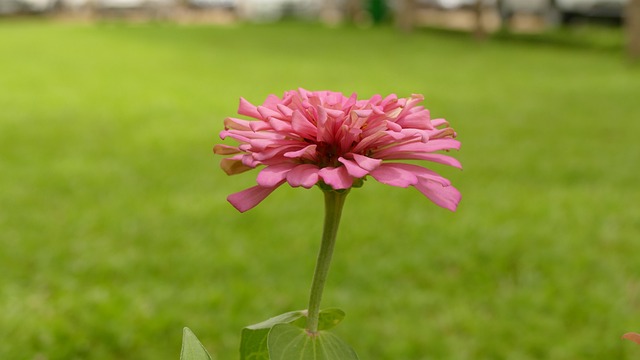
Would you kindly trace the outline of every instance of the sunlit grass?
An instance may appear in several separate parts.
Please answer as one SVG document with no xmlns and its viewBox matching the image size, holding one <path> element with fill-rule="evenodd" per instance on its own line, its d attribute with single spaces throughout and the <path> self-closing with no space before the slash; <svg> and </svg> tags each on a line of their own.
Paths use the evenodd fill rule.
<svg viewBox="0 0 640 360">
<path fill-rule="evenodd" d="M 253 185 L 255 174 L 226 178 L 211 151 L 224 117 L 234 115 L 240 95 L 258 103 L 268 95 L 297 87 L 357 92 L 363 97 L 378 93 L 423 93 L 434 117 L 446 117 L 459 134 L 463 172 L 437 167 L 464 193 L 457 214 L 436 207 L 414 190 L 390 188 L 371 181 L 349 194 L 324 304 L 343 308 L 348 316 L 337 330 L 366 359 L 636 359 L 640 348 L 619 338 L 625 331 L 640 331 L 640 195 L 637 166 L 640 162 L 640 71 L 627 66 L 617 50 L 500 39 L 479 44 L 466 37 L 429 32 L 401 35 L 389 29 L 333 29 L 297 24 L 229 27 L 200 27 L 0 23 L 0 331 L 0 359 L 177 359 L 182 326 L 190 326 L 218 359 L 236 359 L 240 328 L 279 313 L 304 308 L 321 230 L 322 198 L 319 190 L 280 189 L 256 209 L 240 215 L 224 200 L 227 194 Z"/>
</svg>

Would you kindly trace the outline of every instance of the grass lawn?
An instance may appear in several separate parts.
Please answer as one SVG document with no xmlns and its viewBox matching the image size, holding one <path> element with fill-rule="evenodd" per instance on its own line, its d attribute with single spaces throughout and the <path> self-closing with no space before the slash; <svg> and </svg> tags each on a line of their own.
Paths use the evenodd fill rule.
<svg viewBox="0 0 640 360">
<path fill-rule="evenodd" d="M 234 116 L 240 95 L 258 104 L 269 94 L 300 87 L 312 90 L 330 89 L 367 97 L 376 93 L 423 93 L 434 117 L 446 117 L 459 134 L 463 171 L 439 168 L 464 194 L 458 213 L 441 210 L 413 189 L 392 188 L 370 181 L 349 195 L 323 305 L 345 309 L 348 318 L 335 330 L 356 349 L 362 359 L 416 360 L 427 359 L 639 359 L 640 347 L 619 337 L 640 328 L 640 70 L 624 63 L 621 48 L 580 46 L 509 38 L 478 44 L 469 37 L 426 30 L 405 36 L 388 29 L 326 29 L 316 25 L 292 24 L 226 27 L 103 24 L 91 25 L 4 21 L 0 27 L 0 359 L 178 359 L 182 327 L 189 325 L 218 360 L 237 359 L 240 328 L 286 311 L 305 308 L 321 229 L 322 201 L 321 191 L 282 188 L 249 213 L 239 214 L 225 201 L 226 195 L 254 184 L 256 172 L 227 178 L 212 151 L 225 116 Z"/>
</svg>

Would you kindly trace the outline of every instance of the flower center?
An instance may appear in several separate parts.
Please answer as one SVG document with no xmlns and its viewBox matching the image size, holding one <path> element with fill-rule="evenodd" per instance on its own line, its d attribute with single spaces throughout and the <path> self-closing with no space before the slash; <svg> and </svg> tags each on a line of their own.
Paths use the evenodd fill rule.
<svg viewBox="0 0 640 360">
<path fill-rule="evenodd" d="M 338 160 L 340 156 L 336 145 L 325 142 L 318 142 L 317 145 L 316 151 L 318 158 L 318 165 L 320 168 L 329 167 L 338 167 L 340 164 Z"/>
</svg>

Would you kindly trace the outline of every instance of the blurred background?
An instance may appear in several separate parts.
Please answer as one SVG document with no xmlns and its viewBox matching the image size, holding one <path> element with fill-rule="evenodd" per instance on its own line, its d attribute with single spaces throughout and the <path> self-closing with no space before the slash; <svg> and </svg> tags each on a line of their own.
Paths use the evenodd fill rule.
<svg viewBox="0 0 640 360">
<path fill-rule="evenodd" d="M 619 24 L 623 21 L 626 5 L 632 13 L 631 0 L 1 0 L 0 5 L 0 14 L 6 16 L 18 14 L 58 14 L 79 18 L 116 16 L 130 19 L 157 19 L 181 21 L 229 22 L 235 20 L 248 21 L 274 21 L 286 18 L 318 19 L 330 24 L 351 21 L 363 25 L 385 21 L 393 17 L 397 23 L 438 25 L 457 28 L 483 26 L 491 30 L 503 27 L 515 26 L 531 30 L 547 26 L 566 25 L 580 18 L 600 19 Z"/>
<path fill-rule="evenodd" d="M 463 171 L 432 165 L 464 194 L 455 214 L 435 206 L 413 189 L 399 189 L 369 181 L 348 196 L 323 305 L 342 308 L 348 315 L 335 331 L 355 348 L 362 359 L 639 359 L 640 347 L 620 337 L 628 331 L 640 332 L 640 144 L 640 69 L 638 65 L 638 2 L 634 0 L 497 1 L 429 0 L 366 1 L 257 0 L 0 0 L 0 359 L 178 359 L 183 326 L 189 326 L 217 359 L 237 359 L 241 328 L 287 311 L 305 308 L 320 236 L 323 210 L 320 190 L 281 188 L 253 210 L 240 215 L 225 201 L 226 196 L 255 184 L 256 171 L 228 178 L 212 151 L 225 117 L 235 116 L 240 96 L 255 104 L 290 89 L 331 90 L 360 96 L 422 93 L 433 118 L 446 117 L 464 145 L 455 155 L 464 165 Z"/>
</svg>

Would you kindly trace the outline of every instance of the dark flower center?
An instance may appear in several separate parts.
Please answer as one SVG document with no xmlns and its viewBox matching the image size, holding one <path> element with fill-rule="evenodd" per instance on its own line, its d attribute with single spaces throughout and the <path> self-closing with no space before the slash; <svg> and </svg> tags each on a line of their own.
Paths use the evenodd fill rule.
<svg viewBox="0 0 640 360">
<path fill-rule="evenodd" d="M 320 168 L 329 167 L 338 167 L 340 164 L 338 160 L 340 155 L 336 146 L 332 144 L 325 142 L 318 142 L 317 145 L 316 151 L 318 158 L 318 164 L 317 164 Z"/>
</svg>

